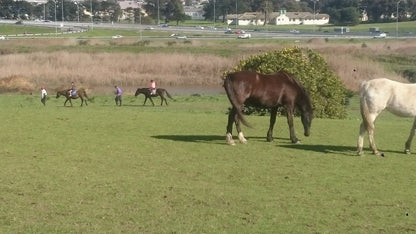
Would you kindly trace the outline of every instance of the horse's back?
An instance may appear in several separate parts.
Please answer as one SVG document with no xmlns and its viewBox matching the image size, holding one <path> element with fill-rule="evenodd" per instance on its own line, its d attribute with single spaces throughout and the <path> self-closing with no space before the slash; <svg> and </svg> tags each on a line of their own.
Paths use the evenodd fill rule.
<svg viewBox="0 0 416 234">
<path fill-rule="evenodd" d="M 226 92 L 230 92 L 231 88 L 236 95 L 236 98 L 243 104 L 247 99 L 248 104 L 254 104 L 266 107 L 271 107 L 284 104 L 285 103 L 294 103 L 299 96 L 305 94 L 305 91 L 303 87 L 293 76 L 286 72 L 282 71 L 272 74 L 263 74 L 251 71 L 237 71 L 239 72 L 229 73 L 224 82 L 224 87 L 226 88 Z"/>
<path fill-rule="evenodd" d="M 379 113 L 383 110 L 386 109 L 395 114 L 401 116 L 416 116 L 416 102 L 412 101 L 416 94 L 416 84 L 408 84 L 395 81 L 385 78 L 379 78 L 371 80 L 362 82 L 360 86 L 360 93 L 361 105 L 367 105 L 370 112 L 375 113 Z"/>
<path fill-rule="evenodd" d="M 226 77 L 225 82 L 235 83 L 235 86 L 242 86 L 249 87 L 253 86 L 253 88 L 259 88 L 263 89 L 263 91 L 269 88 L 274 89 L 280 85 L 294 83 L 292 84 L 297 84 L 296 80 L 289 74 L 285 72 L 281 71 L 273 74 L 263 74 L 252 71 L 236 71 L 238 72 L 231 73 Z"/>
</svg>

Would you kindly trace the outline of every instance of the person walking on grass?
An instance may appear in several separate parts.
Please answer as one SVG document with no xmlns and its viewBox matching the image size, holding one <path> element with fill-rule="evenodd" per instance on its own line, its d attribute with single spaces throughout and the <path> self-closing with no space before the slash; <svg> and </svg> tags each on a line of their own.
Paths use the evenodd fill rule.
<svg viewBox="0 0 416 234">
<path fill-rule="evenodd" d="M 44 86 L 42 86 L 41 89 L 41 103 L 45 106 L 46 104 L 47 92 Z"/>
<path fill-rule="evenodd" d="M 116 84 L 115 89 L 116 89 L 115 92 L 115 96 L 116 94 L 115 101 L 117 107 L 117 105 L 120 106 L 122 105 L 122 91 Z"/>
</svg>

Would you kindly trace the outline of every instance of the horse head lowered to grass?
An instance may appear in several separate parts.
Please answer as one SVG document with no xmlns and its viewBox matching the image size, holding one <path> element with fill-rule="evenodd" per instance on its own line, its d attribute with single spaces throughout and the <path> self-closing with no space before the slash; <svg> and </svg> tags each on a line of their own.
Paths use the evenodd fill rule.
<svg viewBox="0 0 416 234">
<path fill-rule="evenodd" d="M 233 123 L 235 122 L 239 140 L 243 143 L 247 142 L 241 130 L 240 121 L 246 126 L 250 126 L 243 116 L 242 109 L 244 105 L 256 107 L 267 108 L 271 110 L 270 124 L 267 134 L 267 141 L 273 141 L 273 128 L 276 120 L 277 112 L 279 107 L 285 107 L 287 114 L 287 120 L 290 132 L 290 138 L 293 143 L 298 143 L 299 141 L 295 134 L 293 122 L 293 118 L 296 108 L 300 111 L 302 123 L 304 127 L 304 135 L 309 137 L 313 113 L 312 105 L 308 94 L 306 90 L 300 82 L 292 75 L 284 71 L 280 71 L 274 74 L 266 75 L 250 71 L 241 71 L 228 74 L 224 81 L 224 87 L 232 106 L 228 119 L 226 138 L 227 143 L 231 145 L 235 144 L 232 138 L 232 131 Z"/>
<path fill-rule="evenodd" d="M 82 107 L 85 100 L 85 104 L 88 105 L 87 100 L 89 100 L 89 99 L 86 93 L 85 89 L 81 88 L 77 90 L 75 95 L 70 95 L 70 93 L 69 93 L 71 89 L 67 89 L 59 91 L 57 91 L 56 99 L 57 98 L 59 98 L 61 96 L 67 97 L 64 103 L 64 106 L 66 106 L 66 103 L 69 101 L 72 107 L 72 103 L 71 99 L 76 99 L 80 98 L 81 100 L 81 105 Z"/>
</svg>

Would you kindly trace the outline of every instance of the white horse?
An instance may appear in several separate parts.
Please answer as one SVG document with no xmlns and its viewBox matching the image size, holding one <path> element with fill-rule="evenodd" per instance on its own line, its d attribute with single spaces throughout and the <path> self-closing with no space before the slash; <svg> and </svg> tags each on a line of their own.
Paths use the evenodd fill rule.
<svg viewBox="0 0 416 234">
<path fill-rule="evenodd" d="M 374 139 L 374 131 L 375 127 L 374 122 L 377 116 L 385 109 L 398 116 L 405 117 L 415 117 L 416 115 L 416 84 L 407 84 L 398 82 L 383 78 L 362 82 L 360 86 L 360 109 L 363 120 L 360 126 L 357 148 L 359 156 L 363 154 L 363 139 L 366 130 L 369 135 L 370 146 L 374 154 L 379 155 L 380 153 L 376 147 Z M 410 154 L 410 148 L 413 137 L 415 133 L 416 123 L 416 118 L 415 118 L 409 137 L 405 144 L 405 153 Z"/>
</svg>

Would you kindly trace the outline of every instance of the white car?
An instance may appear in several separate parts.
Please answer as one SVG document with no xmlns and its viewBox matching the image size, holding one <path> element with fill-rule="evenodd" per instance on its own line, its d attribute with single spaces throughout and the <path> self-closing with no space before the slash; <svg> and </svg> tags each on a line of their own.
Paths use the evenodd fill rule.
<svg viewBox="0 0 416 234">
<path fill-rule="evenodd" d="M 0 35 L 0 40 L 6 40 L 6 37 L 2 35 Z"/>
<path fill-rule="evenodd" d="M 116 39 L 124 37 L 121 35 L 116 35 L 111 37 L 113 38 L 111 39 Z"/>
<path fill-rule="evenodd" d="M 250 39 L 251 38 L 251 34 L 247 33 L 242 34 L 238 35 L 238 37 L 236 38 L 241 39 Z"/>
<path fill-rule="evenodd" d="M 377 35 L 372 38 L 386 38 L 387 36 L 387 34 L 385 33 L 381 33 Z"/>
</svg>

